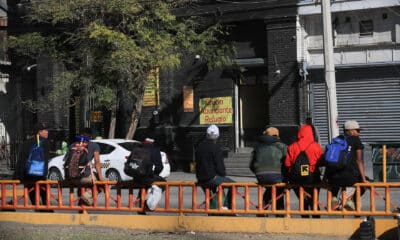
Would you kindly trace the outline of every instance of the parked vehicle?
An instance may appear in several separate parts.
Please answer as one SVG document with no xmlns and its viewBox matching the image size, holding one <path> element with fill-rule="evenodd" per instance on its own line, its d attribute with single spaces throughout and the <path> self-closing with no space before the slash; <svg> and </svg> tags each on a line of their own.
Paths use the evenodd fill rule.
<svg viewBox="0 0 400 240">
<path fill-rule="evenodd" d="M 100 145 L 100 160 L 102 168 L 102 174 L 111 181 L 123 181 L 132 180 L 132 177 L 126 175 L 123 170 L 124 168 L 124 164 L 130 154 L 130 150 L 136 147 L 141 146 L 141 142 L 135 140 L 117 139 L 101 139 L 92 141 Z M 48 180 L 64 180 L 65 178 L 63 166 L 64 164 L 64 155 L 60 155 L 55 157 L 50 160 L 48 167 Z M 170 174 L 170 166 L 167 154 L 161 151 L 161 155 L 163 164 L 163 170 L 159 175 L 164 178 L 167 178 Z"/>
</svg>

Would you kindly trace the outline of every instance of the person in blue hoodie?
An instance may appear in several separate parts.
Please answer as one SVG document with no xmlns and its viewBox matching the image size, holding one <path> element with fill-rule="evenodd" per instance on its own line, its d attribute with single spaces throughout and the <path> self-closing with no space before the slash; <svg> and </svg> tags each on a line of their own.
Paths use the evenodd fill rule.
<svg viewBox="0 0 400 240">
<path fill-rule="evenodd" d="M 268 127 L 258 139 L 258 142 L 254 149 L 252 153 L 252 160 L 250 164 L 250 169 L 255 175 L 259 184 L 272 184 L 279 183 L 284 181 L 283 162 L 286 156 L 287 149 L 287 145 L 281 142 L 279 136 L 279 130 L 274 127 Z M 263 195 L 263 205 L 265 206 L 271 201 L 272 197 L 272 191 L 271 187 L 267 187 Z M 277 200 L 277 210 L 284 210 L 284 198 L 282 197 Z M 283 188 L 277 188 L 277 196 L 283 194 L 284 190 Z"/>
<path fill-rule="evenodd" d="M 45 123 L 39 123 L 34 126 L 33 133 L 33 137 L 27 140 L 23 143 L 19 152 L 19 157 L 17 161 L 13 178 L 16 179 L 27 182 L 25 185 L 29 189 L 36 187 L 34 182 L 47 179 L 47 172 L 48 164 L 50 157 L 50 145 L 48 139 L 48 129 Z M 39 147 L 43 149 L 43 157 L 44 163 L 43 170 L 43 174 L 39 175 L 30 175 L 27 171 L 27 161 L 33 147 Z M 46 204 L 46 190 L 41 187 L 39 191 L 41 203 L 38 204 Z M 35 204 L 35 191 L 30 191 L 29 196 L 30 200 L 33 205 Z"/>
</svg>

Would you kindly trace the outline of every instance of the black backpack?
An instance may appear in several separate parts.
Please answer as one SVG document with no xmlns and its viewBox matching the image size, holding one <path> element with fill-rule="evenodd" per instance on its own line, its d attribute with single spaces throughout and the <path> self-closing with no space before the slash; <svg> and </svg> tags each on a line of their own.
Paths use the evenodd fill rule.
<svg viewBox="0 0 400 240">
<path fill-rule="evenodd" d="M 310 166 L 310 162 L 308 157 L 305 151 L 306 151 L 311 144 L 308 147 L 303 150 L 300 149 L 300 152 L 295 161 L 295 163 L 292 168 L 291 179 L 293 183 L 304 183 L 308 182 L 311 178 Z"/>
<path fill-rule="evenodd" d="M 64 160 L 64 164 L 65 178 L 68 180 L 75 179 L 79 179 L 83 177 L 85 173 L 86 168 L 89 164 L 88 155 L 87 143 L 80 142 L 76 142 L 70 148 L 67 154 L 65 155 Z"/>
<path fill-rule="evenodd" d="M 130 155 L 129 156 L 127 161 L 125 162 L 124 169 L 125 174 L 132 177 L 136 180 L 140 181 L 146 178 L 152 178 L 153 176 L 153 162 L 152 164 L 150 153 L 147 148 L 141 147 L 137 147 L 132 150 Z"/>
</svg>

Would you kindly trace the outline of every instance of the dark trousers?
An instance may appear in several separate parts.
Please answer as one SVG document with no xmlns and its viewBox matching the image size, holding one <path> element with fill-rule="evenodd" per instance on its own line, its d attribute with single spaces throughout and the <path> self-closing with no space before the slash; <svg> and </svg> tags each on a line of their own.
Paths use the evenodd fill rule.
<svg viewBox="0 0 400 240">
<path fill-rule="evenodd" d="M 282 175 L 278 173 L 267 173 L 263 174 L 257 174 L 256 177 L 259 184 L 273 184 L 282 182 Z M 270 203 L 272 198 L 272 188 L 270 187 L 266 187 L 263 196 L 263 204 L 264 206 Z M 276 205 L 276 210 L 284 210 L 284 200 L 283 196 L 276 200 L 277 207 Z M 284 193 L 284 189 L 282 188 L 277 188 L 276 191 L 276 197 L 277 197 Z"/>
<path fill-rule="evenodd" d="M 225 183 L 235 182 L 235 181 L 228 177 L 224 176 L 219 176 L 217 175 L 212 179 L 206 182 L 202 182 L 198 183 L 201 184 L 204 191 L 207 187 L 214 193 L 216 193 L 220 184 Z M 231 209 L 232 205 L 232 193 L 231 188 L 229 188 L 226 195 L 225 201 L 223 205 L 228 208 Z"/>
<path fill-rule="evenodd" d="M 31 202 L 32 205 L 36 205 L 36 200 L 35 202 L 36 194 L 35 183 L 28 183 L 24 186 L 30 190 L 29 194 L 29 198 Z M 39 203 L 37 204 L 42 205 L 46 204 L 46 191 L 43 185 L 43 189 L 42 187 L 39 187 L 39 194 L 40 196 Z M 25 176 L 24 179 L 24 181 L 30 182 L 34 182 L 42 180 L 46 180 L 46 178 L 41 177 Z M 40 201 L 41 199 L 41 203 Z"/>
<path fill-rule="evenodd" d="M 331 188 L 332 196 L 338 197 L 340 189 L 341 188 L 349 187 L 355 184 L 355 183 L 362 182 L 361 177 L 361 176 L 356 175 L 350 170 L 346 170 L 335 172 L 328 172 L 328 183 L 332 186 Z M 356 208 L 357 206 L 357 195 L 356 193 L 353 197 L 353 201 L 354 201 Z M 360 188 L 361 191 L 360 196 L 361 196 L 365 193 L 366 189 L 364 188 Z"/>
<path fill-rule="evenodd" d="M 153 182 L 166 182 L 166 179 L 163 178 L 158 175 L 154 175 L 153 178 L 146 179 L 137 181 L 133 180 L 139 185 L 139 190 L 138 192 L 137 199 L 140 199 L 139 203 L 139 207 L 143 206 L 142 205 L 141 203 L 142 193 L 141 188 L 145 188 L 146 190 L 151 187 Z M 158 186 L 162 189 L 163 193 L 165 189 L 165 186 Z"/>
<path fill-rule="evenodd" d="M 320 189 L 321 188 L 317 188 L 317 194 L 318 195 L 314 196 L 312 187 L 304 187 L 304 210 L 313 210 L 313 202 L 316 201 L 318 202 L 318 197 Z M 303 185 L 313 184 L 317 184 L 321 183 L 320 173 L 311 173 L 311 174 L 307 180 L 300 182 L 291 182 L 294 184 Z M 300 200 L 300 193 L 299 188 L 294 188 L 294 190 L 296 195 Z M 320 216 L 318 215 L 313 215 L 312 218 L 320 218 Z M 310 216 L 306 215 L 302 215 L 301 217 L 303 218 L 307 218 Z M 320 209 L 318 205 L 318 210 Z"/>
</svg>

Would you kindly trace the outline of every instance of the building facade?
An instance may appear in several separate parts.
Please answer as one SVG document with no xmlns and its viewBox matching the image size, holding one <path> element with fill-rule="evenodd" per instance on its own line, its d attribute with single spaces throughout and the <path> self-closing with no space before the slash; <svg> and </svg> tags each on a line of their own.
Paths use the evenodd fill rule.
<svg viewBox="0 0 400 240">
<path fill-rule="evenodd" d="M 347 120 L 352 119 L 358 120 L 365 130 L 362 135 L 365 142 L 388 141 L 400 141 L 400 118 L 398 114 L 400 106 L 400 56 L 399 51 L 400 35 L 400 19 L 399 14 L 400 10 L 398 1 L 374 1 L 365 0 L 361 1 L 336 1 L 331 4 L 333 33 L 334 59 L 336 71 L 337 97 L 339 116 L 339 127 Z M 305 4 L 299 6 L 298 45 L 298 61 L 307 74 L 305 79 L 309 85 L 309 108 L 316 125 L 320 130 L 322 143 L 328 142 L 327 135 L 326 98 L 325 94 L 323 44 L 320 4 L 310 3 L 304 0 Z"/>
<path fill-rule="evenodd" d="M 364 159 L 369 167 L 370 174 L 377 178 L 381 177 L 382 157 L 380 145 L 384 143 L 388 145 L 388 176 L 393 179 L 400 179 L 400 175 L 397 170 L 400 157 L 400 110 L 400 34 L 400 5 L 399 1 L 385 0 L 376 1 L 372 0 L 344 0 L 331 2 L 334 56 L 338 113 L 338 122 L 341 133 L 343 123 L 347 120 L 353 119 L 358 121 L 363 129 L 361 137 L 366 147 Z M 302 1 L 299 6 L 298 33 L 298 61 L 303 73 L 303 80 L 307 85 L 308 92 L 306 100 L 308 109 L 320 134 L 321 142 L 323 146 L 328 142 L 328 132 L 326 94 L 324 67 L 321 5 L 315 1 Z"/>
<path fill-rule="evenodd" d="M 182 68 L 178 71 L 160 71 L 160 101 L 159 105 L 144 107 L 140 126 L 136 133 L 138 140 L 147 134 L 153 134 L 161 143 L 171 155 L 174 162 L 184 168 L 193 160 L 193 153 L 198 143 L 205 138 L 205 131 L 209 124 L 217 124 L 222 132 L 219 140 L 226 152 L 239 152 L 243 149 L 251 148 L 255 143 L 257 138 L 267 126 L 275 126 L 279 128 L 284 141 L 290 142 L 295 139 L 297 127 L 304 118 L 299 101 L 301 84 L 296 57 L 296 29 L 297 1 L 205 1 L 195 9 L 186 9 L 177 15 L 200 15 L 212 21 L 218 21 L 229 27 L 231 34 L 229 38 L 237 49 L 237 57 L 236 62 L 245 70 L 240 74 L 229 69 L 216 70 L 209 72 L 205 63 L 200 56 L 188 56 Z M 159 113 L 156 117 L 153 112 Z"/>
</svg>

